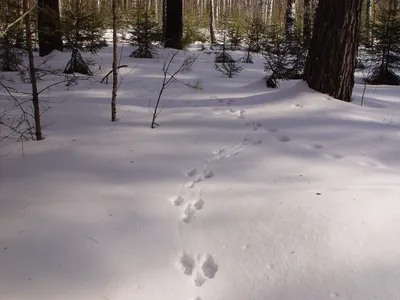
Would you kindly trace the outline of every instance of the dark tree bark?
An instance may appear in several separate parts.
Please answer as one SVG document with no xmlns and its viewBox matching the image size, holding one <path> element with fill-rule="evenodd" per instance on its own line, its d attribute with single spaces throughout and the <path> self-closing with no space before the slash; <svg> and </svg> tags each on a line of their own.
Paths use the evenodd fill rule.
<svg viewBox="0 0 400 300">
<path fill-rule="evenodd" d="M 356 65 L 356 58 L 359 39 L 359 31 L 361 16 L 362 0 L 337 0 L 333 1 L 320 1 L 316 14 L 316 21 L 314 25 L 313 36 L 311 40 L 306 66 L 305 77 L 309 87 L 338 99 L 350 102 L 354 83 L 354 73 Z"/>
<path fill-rule="evenodd" d="M 38 0 L 38 21 L 39 55 L 42 56 L 48 55 L 50 53 L 54 50 L 62 51 L 63 46 L 62 41 L 60 21 L 59 5 L 58 0 Z"/>
<path fill-rule="evenodd" d="M 372 43 L 371 38 L 371 0 L 366 0 L 365 15 L 365 33 L 368 45 Z"/>
<path fill-rule="evenodd" d="M 165 42 L 164 46 L 167 48 L 181 49 L 183 48 L 182 41 L 183 26 L 182 11 L 182 0 L 167 0 L 166 11 L 166 19 L 165 38 Z"/>
<path fill-rule="evenodd" d="M 295 0 L 287 0 L 285 15 L 285 30 L 286 38 L 288 39 L 292 37 L 294 33 L 295 19 Z"/>
<path fill-rule="evenodd" d="M 113 30 L 113 60 L 112 64 L 113 82 L 112 94 L 111 107 L 111 121 L 114 122 L 116 121 L 117 112 L 116 107 L 116 103 L 118 84 L 118 72 L 117 65 L 118 61 L 117 46 L 117 3 L 116 5 L 117 0 L 112 0 L 112 12 L 113 18 L 112 22 Z"/>
<path fill-rule="evenodd" d="M 166 0 L 161 0 L 162 6 L 162 12 L 161 10 L 162 16 L 162 30 L 163 35 L 164 39 L 166 36 Z"/>
<path fill-rule="evenodd" d="M 305 45 L 309 45 L 311 37 L 311 33 L 312 27 L 311 23 L 312 17 L 312 11 L 311 0 L 304 0 L 303 17 L 303 37 Z"/>
</svg>

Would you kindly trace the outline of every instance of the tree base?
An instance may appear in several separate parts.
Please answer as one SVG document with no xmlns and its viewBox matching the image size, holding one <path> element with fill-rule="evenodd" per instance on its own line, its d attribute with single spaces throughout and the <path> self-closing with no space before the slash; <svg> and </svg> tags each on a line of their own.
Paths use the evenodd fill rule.
<svg viewBox="0 0 400 300">
<path fill-rule="evenodd" d="M 83 58 L 80 53 L 77 49 L 73 49 L 72 52 L 71 58 L 64 70 L 64 74 L 69 74 L 78 73 L 86 75 L 93 75 L 93 74 L 88 65 L 88 64 Z"/>
<path fill-rule="evenodd" d="M 253 64 L 253 58 L 251 54 L 249 53 L 247 54 L 245 54 L 247 55 L 241 58 L 241 62 L 246 63 Z"/>
<path fill-rule="evenodd" d="M 215 58 L 215 63 L 234 63 L 235 61 L 230 54 L 229 54 L 225 52 L 220 52 L 222 53 L 217 54 Z"/>
<path fill-rule="evenodd" d="M 277 79 L 273 76 L 272 75 L 267 77 L 266 78 L 266 86 L 269 88 L 277 88 L 279 84 Z"/>
<path fill-rule="evenodd" d="M 139 47 L 130 54 L 130 57 L 137 58 L 145 58 L 149 59 L 153 58 L 153 51 L 150 49 L 143 48 Z"/>
</svg>

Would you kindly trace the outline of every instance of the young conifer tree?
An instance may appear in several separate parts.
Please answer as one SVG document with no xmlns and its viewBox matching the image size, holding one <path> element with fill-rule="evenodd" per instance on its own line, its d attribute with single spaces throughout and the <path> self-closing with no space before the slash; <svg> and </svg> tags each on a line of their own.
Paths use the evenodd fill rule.
<svg viewBox="0 0 400 300">
<path fill-rule="evenodd" d="M 20 11 L 14 7 L 8 0 L 2 5 L 0 5 L 0 33 L 2 33 L 0 36 L 0 71 L 6 72 L 11 71 L 19 71 L 19 66 L 22 62 L 23 52 L 22 48 L 24 47 L 21 37 L 23 36 L 23 28 L 21 20 L 16 22 L 21 16 Z"/>
<path fill-rule="evenodd" d="M 76 72 L 83 74 L 92 75 L 88 61 L 82 57 L 81 52 L 88 52 L 94 55 L 98 53 L 99 50 L 108 45 L 103 38 L 103 23 L 98 10 L 92 8 L 90 0 L 72 0 L 69 7 L 63 12 L 62 23 L 63 35 L 67 42 L 66 50 L 72 50 L 71 58 L 63 72 L 68 74 Z"/>
<path fill-rule="evenodd" d="M 156 19 L 153 11 L 149 10 L 148 5 L 138 5 L 133 21 L 130 42 L 132 46 L 137 47 L 130 56 L 137 58 L 152 58 L 156 53 L 156 49 L 153 43 L 161 40 L 162 35 L 160 26 Z"/>
<path fill-rule="evenodd" d="M 374 36 L 374 42 L 371 50 L 373 67 L 370 75 L 367 79 L 367 82 L 371 84 L 377 84 L 400 85 L 400 77 L 396 73 L 400 67 L 400 1 L 396 0 L 387 0 L 379 3 L 379 10 L 375 23 L 372 27 L 372 31 Z"/>
</svg>

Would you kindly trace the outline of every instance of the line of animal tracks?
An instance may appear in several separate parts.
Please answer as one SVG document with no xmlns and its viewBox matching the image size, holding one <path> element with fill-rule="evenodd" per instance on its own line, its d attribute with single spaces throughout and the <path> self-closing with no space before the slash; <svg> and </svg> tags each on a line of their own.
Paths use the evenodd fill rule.
<svg viewBox="0 0 400 300">
<path fill-rule="evenodd" d="M 214 150 L 206 160 L 201 168 L 194 167 L 186 171 L 186 177 L 178 189 L 177 194 L 169 198 L 170 203 L 176 207 L 178 212 L 178 216 L 177 221 L 185 224 L 189 224 L 194 221 L 197 217 L 201 217 L 201 212 L 206 206 L 207 201 L 203 196 L 203 190 L 200 184 L 204 181 L 213 180 L 214 176 L 213 165 L 223 160 L 232 158 L 248 148 L 259 145 L 263 143 L 263 139 L 255 138 L 254 132 L 259 131 L 264 132 L 266 138 L 270 137 L 274 140 L 281 143 L 289 143 L 293 142 L 291 137 L 283 133 L 277 128 L 267 128 L 261 122 L 255 121 L 245 123 L 245 126 L 249 129 L 242 139 L 235 144 L 230 145 Z M 209 280 L 216 278 L 219 269 L 218 258 L 213 257 L 210 253 L 189 253 L 184 250 L 180 250 L 177 254 L 176 262 L 177 268 L 182 274 L 190 279 L 195 287 L 202 287 Z M 324 146 L 316 143 L 294 143 L 301 148 L 319 152 L 323 157 L 333 160 L 339 160 L 345 157 L 337 153 L 324 153 Z M 242 109 L 236 110 L 228 105 L 228 110 L 224 110 L 220 108 L 213 109 L 213 115 L 228 115 L 244 120 L 246 111 Z M 192 230 L 191 226 L 184 226 L 183 230 Z M 368 164 L 368 166 L 376 166 L 376 164 Z M 193 299 L 200 300 L 200 298 L 194 297 Z"/>
<path fill-rule="evenodd" d="M 176 195 L 167 199 L 178 209 L 178 216 L 177 221 L 186 224 L 193 222 L 196 217 L 200 217 L 201 212 L 206 205 L 206 200 L 203 196 L 203 190 L 200 186 L 203 181 L 213 180 L 214 176 L 213 165 L 222 160 L 229 159 L 237 155 L 249 147 L 261 144 L 260 140 L 253 141 L 245 136 L 238 143 L 213 150 L 209 157 L 204 161 L 204 165 L 200 168 L 195 167 L 188 170 L 185 175 L 186 177 L 184 181 L 180 186 Z M 182 274 L 190 279 L 195 287 L 202 287 L 207 281 L 215 278 L 220 267 L 211 253 L 189 253 L 182 249 L 177 255 L 176 264 L 178 269 Z M 241 120 L 244 116 L 245 110 L 234 110 L 230 108 L 227 113 L 236 116 Z M 191 230 L 191 226 L 186 226 L 185 230 Z M 197 296 L 192 299 L 201 300 Z"/>
</svg>

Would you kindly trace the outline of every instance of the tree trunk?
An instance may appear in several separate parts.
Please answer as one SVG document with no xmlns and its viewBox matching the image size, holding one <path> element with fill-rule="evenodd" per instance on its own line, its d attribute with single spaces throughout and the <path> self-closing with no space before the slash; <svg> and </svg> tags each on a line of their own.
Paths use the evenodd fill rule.
<svg viewBox="0 0 400 300">
<path fill-rule="evenodd" d="M 182 0 L 167 0 L 166 11 L 166 18 L 165 39 L 165 43 L 164 45 L 166 48 L 181 49 L 183 48 L 182 41 L 183 26 L 182 11 Z"/>
<path fill-rule="evenodd" d="M 42 56 L 48 55 L 50 53 L 54 50 L 62 51 L 63 46 L 62 42 L 61 31 L 60 18 L 59 5 L 58 0 L 38 0 L 38 27 L 39 51 L 39 55 Z"/>
<path fill-rule="evenodd" d="M 111 121 L 114 122 L 116 121 L 116 117 L 117 113 L 116 108 L 116 102 L 118 83 L 118 76 L 117 65 L 118 61 L 117 46 L 117 22 L 116 1 L 118 0 L 112 0 L 112 13 L 113 19 L 112 23 L 113 29 L 113 61 L 112 66 L 113 70 L 112 75 L 113 73 L 113 86 L 112 90 L 111 111 Z"/>
<path fill-rule="evenodd" d="M 162 16 L 162 33 L 165 40 L 166 34 L 166 12 L 167 14 L 166 10 L 167 0 L 161 0 L 162 6 L 162 12 L 161 10 Z M 164 42 L 165 44 L 165 41 Z"/>
<path fill-rule="evenodd" d="M 372 41 L 370 40 L 371 36 L 371 8 L 372 8 L 371 4 L 371 0 L 366 0 L 365 15 L 365 23 L 366 39 L 369 45 Z"/>
<path fill-rule="evenodd" d="M 25 24 L 26 42 L 29 61 L 29 71 L 31 83 L 32 91 L 32 98 L 34 110 L 35 130 L 35 134 L 37 142 L 38 141 L 43 139 L 41 129 L 40 111 L 39 104 L 39 97 L 37 85 L 36 74 L 33 55 L 32 46 L 32 40 L 30 24 L 30 13 L 27 13 L 24 18 Z M 29 9 L 28 4 L 28 0 L 23 0 L 23 10 L 25 14 Z"/>
<path fill-rule="evenodd" d="M 310 42 L 311 36 L 311 27 L 312 29 L 311 22 L 311 1 L 309 0 L 304 0 L 303 17 L 303 37 L 305 45 L 308 46 Z"/>
<path fill-rule="evenodd" d="M 268 0 L 267 7 L 267 16 L 268 24 L 271 25 L 272 25 L 273 21 L 272 18 L 273 14 L 274 0 Z"/>
<path fill-rule="evenodd" d="M 287 0 L 287 2 L 285 14 L 285 34 L 287 39 L 291 38 L 294 34 L 295 20 L 295 0 Z"/>
<path fill-rule="evenodd" d="M 335 98 L 349 102 L 351 101 L 352 92 L 354 84 L 354 73 L 356 65 L 356 58 L 359 39 L 359 31 L 361 15 L 362 0 L 336 0 L 334 1 L 320 1 L 316 14 L 316 20 L 311 41 L 306 65 L 305 78 L 310 88 L 326 93 Z"/>
<path fill-rule="evenodd" d="M 214 9 L 214 0 L 210 0 L 209 2 L 210 8 L 210 22 L 209 26 L 210 32 L 210 37 L 211 45 L 212 47 L 215 43 L 215 26 Z"/>
</svg>

